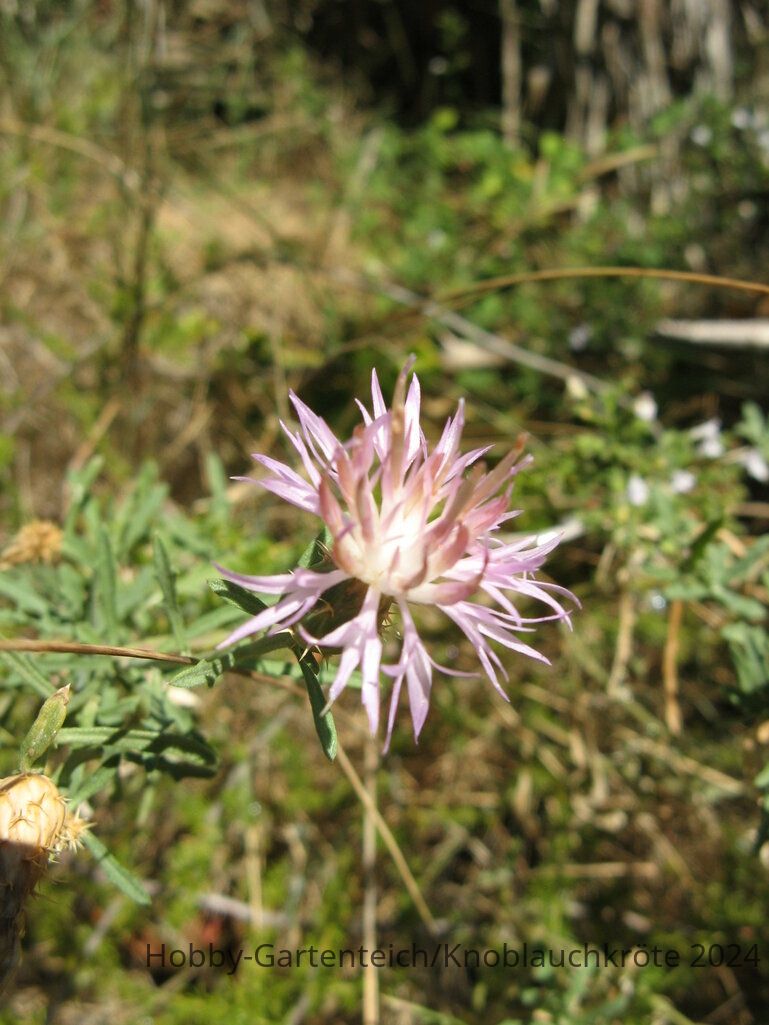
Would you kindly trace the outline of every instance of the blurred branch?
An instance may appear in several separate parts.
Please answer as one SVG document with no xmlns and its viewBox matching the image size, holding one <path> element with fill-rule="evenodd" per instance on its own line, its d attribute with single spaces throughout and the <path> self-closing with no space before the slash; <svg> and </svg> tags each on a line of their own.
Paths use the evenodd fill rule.
<svg viewBox="0 0 769 1025">
<path fill-rule="evenodd" d="M 140 176 L 126 165 L 117 155 L 89 140 L 43 125 L 26 123 L 10 119 L 0 119 L 0 134 L 12 135 L 69 151 L 97 163 L 118 179 L 123 187 L 131 191 L 139 190 L 141 183 Z"/>
<path fill-rule="evenodd" d="M 680 270 L 616 266 L 558 268 L 518 273 L 486 279 L 470 286 L 439 294 L 437 300 L 442 303 L 454 305 L 466 299 L 471 301 L 480 294 L 491 291 L 498 291 L 523 284 L 559 280 L 586 278 L 644 278 L 685 282 L 758 294 L 769 295 L 769 284 L 754 282 L 708 274 Z"/>
<path fill-rule="evenodd" d="M 520 23 L 516 0 L 500 0 L 499 4 L 501 23 L 501 66 L 502 88 L 502 109 L 501 126 L 503 139 L 511 147 L 517 142 L 520 128 L 522 70 Z"/>
<path fill-rule="evenodd" d="M 680 735 L 682 730 L 682 714 L 679 699 L 679 686 L 677 666 L 680 632 L 683 609 L 683 604 L 681 600 L 672 600 L 670 607 L 668 629 L 663 656 L 663 680 L 665 700 L 665 721 L 672 734 L 676 736 Z"/>
<path fill-rule="evenodd" d="M 374 285 L 344 271 L 337 271 L 335 276 L 344 281 L 350 281 L 358 287 L 369 290 L 373 288 L 397 302 L 418 310 L 424 315 L 446 327 L 485 350 L 540 372 L 566 381 L 576 377 L 587 387 L 596 392 L 607 390 L 608 384 L 600 379 L 562 362 L 526 349 L 480 327 L 434 300 L 422 297 L 406 288 L 396 284 L 380 282 Z"/>
<path fill-rule="evenodd" d="M 664 319 L 656 325 L 656 332 L 664 337 L 694 344 L 716 345 L 723 346 L 769 348 L 769 318 L 736 320 L 727 319 L 721 320 L 688 320 Z"/>
</svg>

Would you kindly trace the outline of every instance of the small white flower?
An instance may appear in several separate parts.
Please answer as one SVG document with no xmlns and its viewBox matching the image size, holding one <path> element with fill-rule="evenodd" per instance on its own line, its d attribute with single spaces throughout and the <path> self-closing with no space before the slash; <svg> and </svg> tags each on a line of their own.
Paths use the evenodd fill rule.
<svg viewBox="0 0 769 1025">
<path fill-rule="evenodd" d="M 713 135 L 711 128 L 708 126 L 703 124 L 699 124 L 692 129 L 690 136 L 692 142 L 699 146 L 705 147 L 711 142 Z"/>
<path fill-rule="evenodd" d="M 751 126 L 752 120 L 752 116 L 750 110 L 745 107 L 738 107 L 733 110 L 730 120 L 733 127 L 739 130 L 743 130 Z"/>
<path fill-rule="evenodd" d="M 589 324 L 581 323 L 570 330 L 568 337 L 568 343 L 571 350 L 576 352 L 583 351 L 588 345 L 592 337 L 592 329 Z"/>
<path fill-rule="evenodd" d="M 626 496 L 631 505 L 638 507 L 646 504 L 649 498 L 649 487 L 646 481 L 639 474 L 632 474 L 629 479 L 626 490 Z"/>
<path fill-rule="evenodd" d="M 641 393 L 635 400 L 633 404 L 633 410 L 637 418 L 645 422 L 652 422 L 656 419 L 658 410 L 657 404 L 653 396 L 650 392 L 646 391 Z"/>
<path fill-rule="evenodd" d="M 769 465 L 761 453 L 756 449 L 748 449 L 740 459 L 748 475 L 760 482 L 764 483 L 769 480 Z"/>
<path fill-rule="evenodd" d="M 578 402 L 584 401 L 589 395 L 589 391 L 582 378 L 574 374 L 570 374 L 566 379 L 565 388 L 568 395 L 573 401 Z"/>
<path fill-rule="evenodd" d="M 706 439 L 701 442 L 698 450 L 700 455 L 707 458 L 714 459 L 719 458 L 724 452 L 724 445 L 720 438 L 713 438 L 711 439 Z"/>
<path fill-rule="evenodd" d="M 696 484 L 697 480 L 695 474 L 687 470 L 676 470 L 672 475 L 670 479 L 670 486 L 672 491 L 676 494 L 686 494 L 692 491 Z"/>
<path fill-rule="evenodd" d="M 721 421 L 715 417 L 696 426 L 690 430 L 690 437 L 699 443 L 697 447 L 698 454 L 703 457 L 714 459 L 720 457 L 724 451 L 724 447 L 721 435 Z"/>
</svg>

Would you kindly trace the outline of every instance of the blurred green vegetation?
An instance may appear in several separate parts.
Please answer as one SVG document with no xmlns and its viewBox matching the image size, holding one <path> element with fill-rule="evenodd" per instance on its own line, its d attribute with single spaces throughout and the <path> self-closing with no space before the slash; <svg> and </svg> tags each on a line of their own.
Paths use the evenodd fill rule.
<svg viewBox="0 0 769 1025">
<path fill-rule="evenodd" d="M 0 4 L 2 272 L 0 340 L 0 542 L 40 517 L 62 524 L 65 539 L 57 564 L 18 563 L 0 571 L 0 629 L 2 634 L 208 652 L 241 615 L 210 592 L 214 560 L 253 574 L 289 569 L 309 542 L 313 525 L 257 489 L 228 483 L 255 450 L 288 457 L 279 426 L 291 386 L 343 434 L 354 425 L 375 364 L 387 394 L 407 353 L 417 353 L 428 437 L 465 396 L 468 445 L 493 441 L 498 455 L 525 429 L 536 462 L 516 483 L 517 530 L 567 528 L 546 570 L 583 601 L 572 633 L 545 626 L 538 635 L 552 668 L 510 659 L 509 708 L 480 680 L 438 679 L 420 746 L 402 722 L 380 774 L 380 806 L 447 941 L 470 947 L 658 944 L 688 954 L 693 943 L 758 947 L 758 965 L 628 969 L 383 969 L 383 1021 L 662 1025 L 708 1020 L 760 1023 L 769 994 L 769 776 L 769 667 L 766 463 L 769 459 L 766 349 L 694 346 L 656 333 L 661 318 L 759 317 L 768 307 L 759 295 L 638 278 L 570 279 L 482 290 L 482 280 L 541 269 L 609 265 L 683 269 L 761 280 L 769 253 L 763 201 L 769 184 L 767 105 L 685 91 L 643 122 L 617 117 L 598 154 L 557 126 L 523 124 L 517 142 L 503 141 L 497 111 L 460 102 L 468 60 L 460 17 L 444 11 L 439 30 L 450 57 L 445 90 L 409 127 L 360 102 L 365 90 L 319 59 L 277 4 L 265 32 L 261 4 L 81 2 Z M 319 969 L 147 970 L 146 947 L 360 946 L 360 816 L 350 784 L 319 748 L 299 670 L 262 659 L 293 691 L 229 674 L 180 705 L 166 686 L 177 666 L 50 654 L 2 657 L 0 772 L 14 772 L 20 743 L 52 685 L 73 684 L 67 729 L 46 763 L 74 799 L 87 797 L 95 833 L 111 856 L 63 855 L 30 908 L 23 966 L 0 1023 L 356 1022 L 361 983 L 356 972 Z M 433 942 L 380 843 L 380 945 Z M 346 693 L 336 725 L 355 765 L 361 761 L 358 696 Z M 452 630 L 426 623 L 437 660 L 473 665 Z M 518 363 L 509 343 L 552 361 L 553 374 Z M 144 749 L 102 731 L 144 730 Z M 163 549 L 174 584 L 172 606 L 159 567 Z"/>
</svg>

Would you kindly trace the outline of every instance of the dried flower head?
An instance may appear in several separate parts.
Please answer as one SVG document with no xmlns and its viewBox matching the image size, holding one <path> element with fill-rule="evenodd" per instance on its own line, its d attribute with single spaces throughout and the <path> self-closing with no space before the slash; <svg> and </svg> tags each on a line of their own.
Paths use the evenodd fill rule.
<svg viewBox="0 0 769 1025">
<path fill-rule="evenodd" d="M 55 523 L 43 520 L 29 522 L 22 527 L 0 554 L 0 571 L 15 565 L 26 563 L 53 563 L 60 557 L 62 541 L 62 531 Z"/>
<path fill-rule="evenodd" d="M 231 644 L 266 627 L 272 633 L 294 627 L 306 643 L 322 649 L 342 649 L 339 665 L 328 696 L 332 703 L 358 668 L 362 679 L 362 696 L 372 734 L 377 732 L 380 704 L 380 674 L 393 678 L 386 739 L 389 743 L 402 686 L 406 683 L 415 736 L 419 735 L 428 711 L 433 669 L 464 676 L 435 663 L 421 640 L 411 611 L 420 606 L 437 607 L 459 626 L 473 645 L 485 673 L 507 701 L 497 675 L 508 677 L 491 641 L 542 662 L 548 659 L 517 637 L 545 619 L 569 619 L 557 595 L 576 601 L 567 590 L 533 577 L 559 539 L 558 535 L 519 537 L 507 543 L 494 535 L 501 525 L 519 513 L 508 510 L 512 479 L 531 459 L 522 455 L 523 439 L 490 471 L 479 461 L 491 446 L 459 454 L 464 417 L 461 401 L 455 416 L 449 419 L 437 444 L 430 451 L 420 426 L 420 386 L 415 374 L 406 390 L 411 360 L 398 377 L 391 408 L 386 407 L 375 370 L 372 374 L 372 412 L 358 402 L 363 420 L 346 444 L 339 441 L 325 422 L 291 393 L 301 429 L 295 433 L 283 426 L 304 467 L 306 479 L 281 462 L 258 453 L 253 458 L 270 472 L 266 478 L 254 482 L 323 520 L 333 539 L 329 566 L 272 576 L 246 576 L 222 570 L 226 578 L 260 593 L 280 595 L 279 601 L 235 630 L 224 644 Z M 382 624 L 391 609 L 399 612 L 402 643 L 398 662 L 383 664 Z M 512 599 L 535 598 L 548 606 L 545 616 L 523 617 Z M 318 636 L 323 610 L 329 611 L 325 632 Z M 343 617 L 338 614 L 342 600 L 348 607 Z"/>
<path fill-rule="evenodd" d="M 0 993 L 7 984 L 20 959 L 20 940 L 23 930 L 25 904 L 47 867 L 50 857 L 66 847 L 77 847 L 88 824 L 69 813 L 64 799 L 51 779 L 39 773 L 23 773 L 0 780 Z"/>
</svg>

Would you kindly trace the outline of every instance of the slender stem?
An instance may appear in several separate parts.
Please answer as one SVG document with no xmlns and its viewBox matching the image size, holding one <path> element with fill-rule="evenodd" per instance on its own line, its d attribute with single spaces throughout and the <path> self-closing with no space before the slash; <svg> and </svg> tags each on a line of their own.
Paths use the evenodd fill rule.
<svg viewBox="0 0 769 1025">
<path fill-rule="evenodd" d="M 162 652 L 150 649 L 91 644 L 59 640 L 45 640 L 14 639 L 0 641 L 0 652 L 64 653 L 90 656 L 103 655 L 114 657 L 135 658 L 184 665 L 195 665 L 201 660 L 180 654 Z M 304 695 L 304 690 L 290 680 L 255 671 L 232 666 L 227 672 L 261 682 L 265 682 L 299 695 Z"/>
<path fill-rule="evenodd" d="M 421 919 L 431 935 L 437 935 L 439 928 L 426 902 L 399 846 L 389 827 L 383 818 L 345 752 L 340 743 L 337 753 L 337 761 L 360 801 L 370 812 L 376 824 L 380 836 L 392 858 Z"/>
<path fill-rule="evenodd" d="M 170 662 L 182 665 L 196 665 L 197 659 L 177 654 L 160 652 L 142 648 L 120 647 L 108 645 L 99 645 L 57 640 L 50 641 L 44 640 L 12 639 L 14 640 L 0 640 L 0 651 L 24 651 L 42 653 L 65 653 L 89 655 L 105 655 L 115 657 L 126 657 Z"/>
<path fill-rule="evenodd" d="M 500 0 L 499 6 L 501 22 L 501 41 L 500 66 L 502 81 L 502 113 L 501 124 L 503 139 L 508 146 L 514 146 L 518 140 L 521 111 L 521 88 L 522 74 L 520 24 L 516 0 Z"/>
<path fill-rule="evenodd" d="M 634 630 L 636 618 L 636 610 L 633 596 L 628 585 L 625 585 L 620 593 L 618 607 L 618 632 L 613 662 L 607 686 L 607 693 L 611 696 L 616 698 L 620 696 L 625 680 L 629 663 L 632 655 Z"/>
<path fill-rule="evenodd" d="M 663 656 L 663 678 L 665 701 L 665 721 L 672 734 L 676 736 L 680 735 L 682 731 L 682 714 L 679 698 L 679 689 L 677 665 L 679 642 L 679 635 L 683 611 L 683 602 L 679 600 L 672 600 L 670 607 L 667 636 Z"/>
<path fill-rule="evenodd" d="M 439 294 L 438 301 L 447 304 L 466 298 L 470 299 L 483 292 L 494 291 L 527 283 L 584 278 L 644 278 L 677 281 L 762 294 L 769 294 L 769 284 L 689 271 L 666 269 L 613 266 L 553 268 L 507 275 L 486 279 L 469 286 Z"/>
<path fill-rule="evenodd" d="M 363 1025 L 380 1025 L 378 969 L 372 964 L 372 954 L 377 946 L 377 906 L 376 851 L 377 829 L 375 814 L 377 810 L 377 774 L 379 755 L 376 739 L 367 734 L 364 759 L 364 771 L 365 789 L 369 799 L 363 806 L 362 863 L 364 887 L 362 915 L 363 946 L 368 952 L 368 958 L 363 975 Z"/>
</svg>

